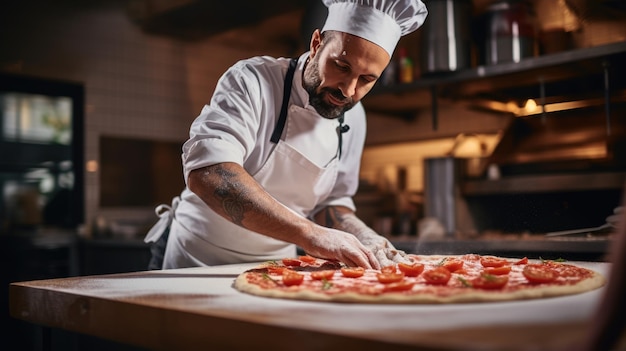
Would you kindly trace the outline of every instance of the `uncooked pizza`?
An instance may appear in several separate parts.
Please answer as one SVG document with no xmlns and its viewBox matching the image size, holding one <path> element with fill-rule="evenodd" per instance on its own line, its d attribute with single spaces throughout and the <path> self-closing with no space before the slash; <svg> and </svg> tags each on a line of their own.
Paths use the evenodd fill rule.
<svg viewBox="0 0 626 351">
<path fill-rule="evenodd" d="M 408 255 L 410 262 L 396 264 L 377 270 L 346 266 L 338 262 L 306 256 L 266 262 L 239 275 L 233 284 L 236 289 L 250 294 L 276 298 L 324 301 L 372 303 L 403 303 L 412 304 L 480 302 L 532 299 L 581 293 L 602 287 L 606 280 L 600 273 L 573 263 L 550 260 L 535 260 L 468 254 L 464 255 Z"/>
</svg>

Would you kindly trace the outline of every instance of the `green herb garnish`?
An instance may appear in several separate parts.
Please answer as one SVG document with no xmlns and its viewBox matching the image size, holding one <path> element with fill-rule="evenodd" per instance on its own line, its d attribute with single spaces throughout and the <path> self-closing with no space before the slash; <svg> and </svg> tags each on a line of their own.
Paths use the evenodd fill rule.
<svg viewBox="0 0 626 351">
<path fill-rule="evenodd" d="M 482 273 L 481 276 L 488 281 L 494 281 L 496 280 L 496 276 L 491 274 L 486 273 Z"/>
<path fill-rule="evenodd" d="M 333 285 L 332 283 L 325 278 L 321 281 L 323 282 L 322 290 L 326 290 L 330 289 Z"/>
<path fill-rule="evenodd" d="M 262 276 L 263 278 L 271 281 L 275 284 L 278 285 L 279 283 L 274 279 L 270 277 L 267 273 L 263 273 Z"/>
<path fill-rule="evenodd" d="M 460 282 L 466 287 L 472 287 L 472 286 L 467 280 L 460 276 L 458 277 L 457 277 Z"/>
</svg>

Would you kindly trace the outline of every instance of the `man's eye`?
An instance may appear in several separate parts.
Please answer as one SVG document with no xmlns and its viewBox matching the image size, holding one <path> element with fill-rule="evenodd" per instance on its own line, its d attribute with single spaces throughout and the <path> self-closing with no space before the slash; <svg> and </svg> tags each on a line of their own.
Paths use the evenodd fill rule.
<svg viewBox="0 0 626 351">
<path fill-rule="evenodd" d="M 340 70 L 346 72 L 344 71 L 348 71 L 350 70 L 349 66 L 341 65 L 340 64 L 336 64 L 337 68 Z"/>
<path fill-rule="evenodd" d="M 362 81 L 366 84 L 368 84 L 376 81 L 376 78 L 369 77 L 365 76 L 361 76 L 363 77 L 360 77 L 361 81 Z"/>
</svg>

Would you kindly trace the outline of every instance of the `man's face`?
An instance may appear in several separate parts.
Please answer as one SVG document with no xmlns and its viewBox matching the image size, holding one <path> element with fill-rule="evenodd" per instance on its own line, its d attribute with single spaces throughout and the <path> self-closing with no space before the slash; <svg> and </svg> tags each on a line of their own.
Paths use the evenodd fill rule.
<svg viewBox="0 0 626 351">
<path fill-rule="evenodd" d="M 326 39 L 322 44 L 320 32 L 315 30 L 311 42 L 311 51 L 308 64 L 303 74 L 303 86 L 309 94 L 309 104 L 314 107 L 319 114 L 326 118 L 333 119 L 338 117 L 344 112 L 349 110 L 357 103 L 370 91 L 389 61 L 389 56 L 386 51 L 377 45 L 366 40 L 349 34 L 339 32 L 325 34 L 334 36 L 330 40 Z"/>
</svg>

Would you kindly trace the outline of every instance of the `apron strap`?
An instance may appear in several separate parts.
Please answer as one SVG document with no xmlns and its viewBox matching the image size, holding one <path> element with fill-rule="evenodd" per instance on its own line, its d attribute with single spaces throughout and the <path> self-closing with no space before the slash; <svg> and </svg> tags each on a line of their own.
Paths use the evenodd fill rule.
<svg viewBox="0 0 626 351">
<path fill-rule="evenodd" d="M 168 230 L 173 218 L 174 218 L 177 207 L 181 200 L 180 197 L 177 196 L 173 198 L 171 206 L 164 204 L 159 205 L 155 209 L 155 213 L 159 218 L 156 224 L 150 229 L 148 233 L 144 239 L 144 242 L 149 243 L 156 242 L 160 239 L 164 232 Z"/>
<path fill-rule="evenodd" d="M 284 81 L 283 97 L 280 114 L 272 134 L 270 141 L 275 144 L 279 141 L 284 129 L 286 123 L 288 108 L 293 80 L 293 77 L 298 63 L 298 59 L 292 58 L 289 65 Z M 344 124 L 344 115 L 342 114 L 339 118 L 339 125 L 337 128 L 339 142 L 338 149 L 338 158 L 341 159 L 342 149 L 342 134 L 347 132 L 349 130 L 349 126 Z"/>
<path fill-rule="evenodd" d="M 342 134 L 347 132 L 349 130 L 349 126 L 348 125 L 344 125 L 344 114 L 342 113 L 339 118 L 338 120 L 339 124 L 336 130 L 337 130 L 338 138 L 338 159 L 341 159 L 342 151 L 342 140 L 343 142 Z"/>
<path fill-rule="evenodd" d="M 294 74 L 297 66 L 298 59 L 292 58 L 290 62 L 288 70 L 284 80 L 284 84 L 283 99 L 280 114 L 278 120 L 271 137 L 270 141 L 275 144 L 278 143 L 284 129 L 286 122 L 288 107 L 290 98 L 293 79 Z"/>
</svg>

